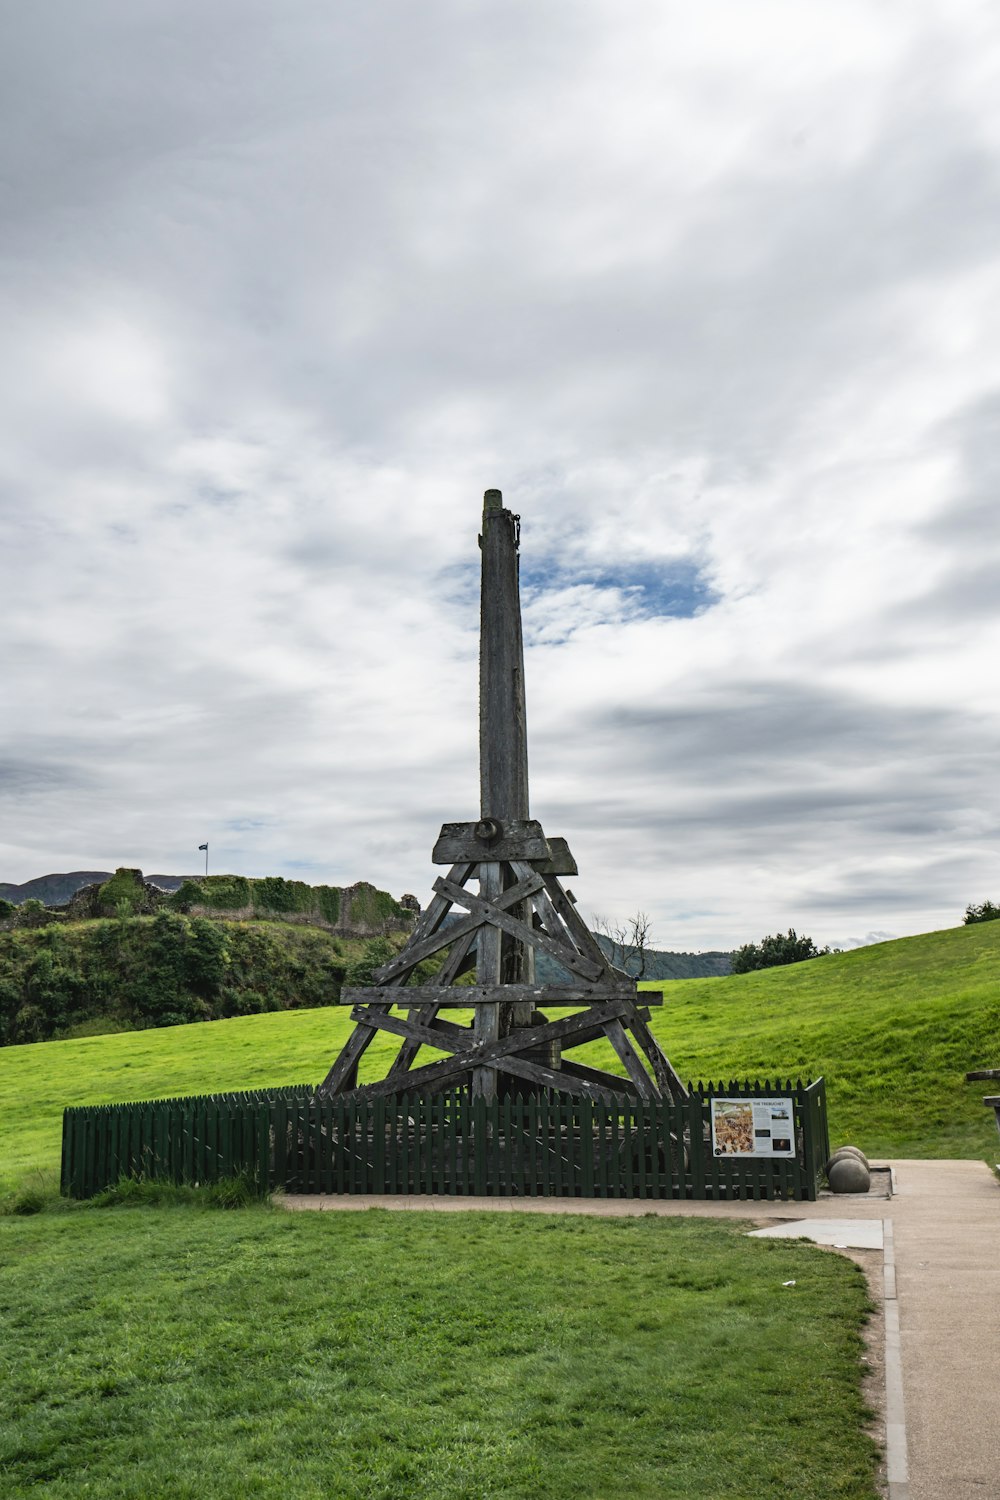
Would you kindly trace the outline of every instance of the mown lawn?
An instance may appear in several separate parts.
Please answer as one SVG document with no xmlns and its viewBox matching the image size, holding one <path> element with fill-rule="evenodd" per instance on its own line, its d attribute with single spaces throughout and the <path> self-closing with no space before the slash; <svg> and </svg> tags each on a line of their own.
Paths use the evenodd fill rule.
<svg viewBox="0 0 1000 1500">
<path fill-rule="evenodd" d="M 662 984 L 666 1004 L 653 1012 L 653 1028 L 684 1078 L 826 1076 L 833 1142 L 854 1141 L 872 1155 L 997 1158 L 996 1128 L 981 1100 L 984 1089 L 963 1082 L 967 1068 L 1000 1065 L 1000 921 L 911 938 L 746 976 Z M 315 1082 L 322 1078 L 351 1028 L 345 1008 L 326 1008 L 0 1049 L 0 1198 L 41 1171 L 51 1180 L 58 1167 L 61 1111 L 67 1103 L 102 1102 L 222 1091 L 272 1083 Z M 362 1076 L 379 1076 L 386 1067 L 393 1045 L 382 1041 L 366 1054 Z M 608 1045 L 594 1045 L 588 1059 L 610 1068 L 619 1066 Z"/>
<path fill-rule="evenodd" d="M 360 1500 L 535 1500 L 635 1500 L 639 1497 L 874 1499 L 872 1445 L 864 1435 L 857 1360 L 867 1296 L 862 1275 L 849 1260 L 798 1243 L 748 1241 L 738 1225 L 655 1218 L 616 1220 L 468 1213 L 286 1214 L 278 1210 L 82 1209 L 0 1222 L 0 1490 L 5 1496 L 94 1497 L 351 1497 Z"/>
</svg>

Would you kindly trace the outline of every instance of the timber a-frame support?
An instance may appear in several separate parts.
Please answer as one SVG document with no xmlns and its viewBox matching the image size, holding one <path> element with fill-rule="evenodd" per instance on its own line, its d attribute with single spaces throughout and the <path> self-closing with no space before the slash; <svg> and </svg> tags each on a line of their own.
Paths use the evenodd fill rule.
<svg viewBox="0 0 1000 1500">
<path fill-rule="evenodd" d="M 649 1011 L 639 1004 L 635 980 L 614 968 L 578 913 L 559 877 L 578 873 L 565 840 L 545 837 L 540 824 L 530 818 L 523 654 L 518 579 L 519 518 L 504 508 L 499 490 L 486 491 L 483 513 L 480 682 L 480 820 L 444 825 L 432 854 L 433 863 L 448 867 L 403 950 L 375 973 L 373 987 L 344 989 L 340 1003 L 351 1005 L 355 1028 L 318 1093 L 372 1098 L 466 1088 L 488 1101 L 503 1093 L 552 1092 L 605 1102 L 685 1097 L 683 1085 L 648 1027 Z M 400 1039 L 396 1058 L 383 1080 L 358 1086 L 358 1063 L 380 1032 Z M 567 1052 L 605 1037 L 624 1068 L 623 1076 L 572 1061 Z M 567 981 L 543 986 L 534 982 L 537 951 L 559 963 Z M 416 968 L 439 955 L 442 963 L 428 983 L 412 983 Z M 442 1017 L 442 1010 L 472 1008 L 471 1027 Z M 416 1067 L 420 1048 L 431 1048 L 446 1055 Z M 572 1013 L 550 1021 L 541 1008 L 571 1008 Z M 474 985 L 455 983 L 475 967 Z M 659 996 L 642 996 L 645 1005 L 662 1003 Z"/>
</svg>

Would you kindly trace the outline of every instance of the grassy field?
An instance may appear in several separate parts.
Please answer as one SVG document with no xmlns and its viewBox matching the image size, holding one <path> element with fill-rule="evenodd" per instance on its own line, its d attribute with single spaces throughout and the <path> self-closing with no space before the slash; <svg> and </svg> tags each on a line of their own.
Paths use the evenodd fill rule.
<svg viewBox="0 0 1000 1500">
<path fill-rule="evenodd" d="M 748 1241 L 736 1225 L 648 1218 L 603 1221 L 529 1215 L 415 1213 L 289 1214 L 259 1208 L 226 1213 L 179 1209 L 86 1209 L 0 1221 L 0 1488 L 5 1496 L 111 1497 L 350 1497 L 354 1500 L 661 1500 L 665 1497 L 874 1500 L 872 1445 L 864 1435 L 857 1360 L 868 1295 L 860 1271 L 844 1258 L 797 1243 Z"/>
<path fill-rule="evenodd" d="M 195 1208 L 73 1208 L 0 1219 L 0 1489 L 6 1495 L 173 1496 L 516 1497 L 861 1497 L 872 1500 L 871 1459 L 858 1393 L 858 1335 L 866 1299 L 859 1273 L 842 1258 L 801 1245 L 747 1241 L 733 1225 L 678 1220 L 434 1214 L 288 1215 L 258 1207 L 217 1214 Z M 834 1139 L 854 1139 L 873 1155 L 997 1157 L 994 1120 L 963 1075 L 969 1067 L 1000 1065 L 1000 922 L 973 925 L 747 976 L 667 984 L 653 1025 L 683 1076 L 826 1076 Z M 0 1050 L 0 1192 L 55 1181 L 61 1108 L 68 1102 L 141 1098 L 321 1079 L 350 1028 L 344 1008 L 287 1012 Z M 391 1042 L 367 1057 L 368 1076 L 385 1069 Z M 590 1058 L 611 1065 L 609 1051 L 593 1047 Z"/>
<path fill-rule="evenodd" d="M 653 1012 L 655 1031 L 683 1077 L 826 1076 L 834 1142 L 853 1141 L 875 1156 L 960 1156 L 996 1160 L 996 1128 L 981 1100 L 983 1090 L 963 1083 L 969 1067 L 1000 1065 L 1000 921 L 948 930 L 749 975 L 662 984 L 666 1004 Z M 58 1165 L 61 1111 L 65 1105 L 229 1090 L 269 1083 L 317 1082 L 324 1075 L 351 1027 L 346 1009 L 326 1008 L 252 1016 L 201 1024 L 0 1049 L 0 1197 L 39 1172 L 52 1176 Z M 369 1050 L 363 1077 L 383 1072 L 393 1045 L 385 1041 Z M 605 1067 L 618 1066 L 609 1046 L 594 1044 L 588 1056 Z"/>
</svg>

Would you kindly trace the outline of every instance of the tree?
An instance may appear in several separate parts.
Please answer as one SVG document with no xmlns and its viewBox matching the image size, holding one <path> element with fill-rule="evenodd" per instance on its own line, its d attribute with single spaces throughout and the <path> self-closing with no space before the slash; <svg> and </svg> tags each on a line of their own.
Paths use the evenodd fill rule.
<svg viewBox="0 0 1000 1500">
<path fill-rule="evenodd" d="M 971 904 L 967 906 L 963 922 L 967 925 L 1000 919 L 1000 906 L 987 900 L 978 906 Z"/>
<path fill-rule="evenodd" d="M 644 977 L 650 940 L 651 920 L 646 912 L 638 911 L 626 920 L 624 924 L 613 922 L 603 915 L 595 914 L 592 919 L 592 931 L 600 938 L 604 939 L 612 965 L 637 979 Z"/>
<path fill-rule="evenodd" d="M 764 937 L 759 944 L 747 943 L 735 951 L 732 960 L 732 972 L 736 974 L 795 963 L 828 953 L 831 949 L 817 947 L 810 937 L 797 935 L 794 928 L 790 928 L 787 933 Z"/>
<path fill-rule="evenodd" d="M 366 942 L 361 955 L 349 966 L 345 979 L 346 985 L 369 987 L 375 985 L 374 972 L 395 955 L 396 948 L 386 937 L 376 937 Z"/>
</svg>

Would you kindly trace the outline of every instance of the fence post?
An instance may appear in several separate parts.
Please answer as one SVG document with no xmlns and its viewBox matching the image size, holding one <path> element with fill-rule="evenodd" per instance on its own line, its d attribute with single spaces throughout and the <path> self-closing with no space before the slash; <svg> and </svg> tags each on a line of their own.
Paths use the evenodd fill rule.
<svg viewBox="0 0 1000 1500">
<path fill-rule="evenodd" d="M 700 1081 L 697 1088 L 692 1087 L 689 1093 L 687 1112 L 687 1125 L 689 1153 L 689 1161 L 684 1196 L 692 1198 L 704 1198 L 705 1182 L 703 1131 L 704 1097 Z"/>
</svg>

